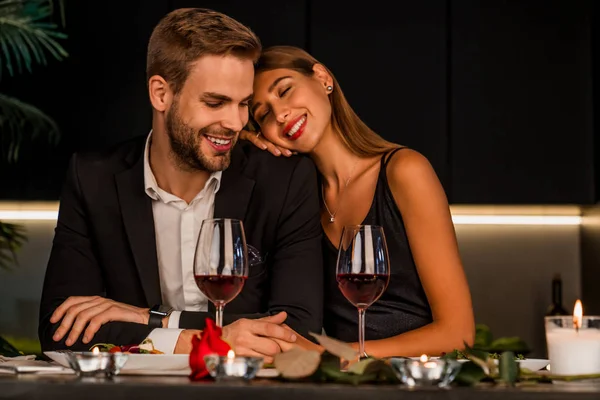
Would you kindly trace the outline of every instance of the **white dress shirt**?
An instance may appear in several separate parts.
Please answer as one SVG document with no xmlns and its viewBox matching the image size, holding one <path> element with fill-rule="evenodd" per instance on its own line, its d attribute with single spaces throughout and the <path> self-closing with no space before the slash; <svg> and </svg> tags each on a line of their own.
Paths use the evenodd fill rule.
<svg viewBox="0 0 600 400">
<path fill-rule="evenodd" d="M 152 207 L 154 220 L 157 255 L 162 299 L 162 304 L 171 306 L 174 310 L 169 318 L 168 328 L 154 329 L 149 335 L 153 342 L 155 348 L 168 354 L 172 354 L 180 334 L 179 323 L 181 311 L 208 311 L 208 299 L 197 287 L 194 277 L 193 264 L 196 245 L 202 221 L 213 217 L 215 195 L 219 190 L 222 172 L 220 171 L 211 174 L 204 187 L 189 204 L 178 197 L 161 189 L 157 183 L 149 163 L 149 152 L 152 133 L 149 133 L 144 154 L 144 176 L 146 193 L 152 200 Z"/>
</svg>

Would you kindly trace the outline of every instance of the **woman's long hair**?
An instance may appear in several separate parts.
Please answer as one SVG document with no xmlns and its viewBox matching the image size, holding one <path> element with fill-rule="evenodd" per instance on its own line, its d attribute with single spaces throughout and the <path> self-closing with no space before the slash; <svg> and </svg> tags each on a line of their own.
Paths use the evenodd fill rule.
<svg viewBox="0 0 600 400">
<path fill-rule="evenodd" d="M 383 154 L 402 146 L 386 140 L 372 130 L 361 120 L 348 103 L 334 75 L 324 66 L 333 79 L 333 90 L 329 97 L 332 109 L 332 125 L 342 141 L 353 153 L 361 157 L 369 157 Z M 291 46 L 273 46 L 263 51 L 256 66 L 256 73 L 282 68 L 296 71 L 310 77 L 314 75 L 313 66 L 320 63 L 313 57 L 305 51 L 299 48 Z"/>
</svg>

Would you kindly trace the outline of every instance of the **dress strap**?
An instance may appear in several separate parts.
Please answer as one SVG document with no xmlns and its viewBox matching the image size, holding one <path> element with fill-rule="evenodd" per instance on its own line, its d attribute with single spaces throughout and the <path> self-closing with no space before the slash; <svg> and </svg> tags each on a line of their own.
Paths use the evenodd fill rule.
<svg viewBox="0 0 600 400">
<path fill-rule="evenodd" d="M 400 150 L 408 148 L 403 146 L 404 147 L 399 147 L 385 154 L 382 158 L 382 164 L 384 168 L 388 166 L 387 165 L 394 154 Z"/>
</svg>

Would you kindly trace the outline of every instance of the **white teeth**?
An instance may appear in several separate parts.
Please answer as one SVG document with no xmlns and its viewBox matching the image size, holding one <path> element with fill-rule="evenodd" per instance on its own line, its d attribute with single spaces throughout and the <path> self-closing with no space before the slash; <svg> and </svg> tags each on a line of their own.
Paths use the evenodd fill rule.
<svg viewBox="0 0 600 400">
<path fill-rule="evenodd" d="M 293 136 L 303 124 L 306 120 L 306 116 L 304 116 L 289 130 L 287 134 L 289 138 L 290 137 Z"/>
<path fill-rule="evenodd" d="M 217 145 L 226 145 L 230 143 L 231 141 L 231 139 L 221 139 L 215 138 L 208 136 L 206 136 L 211 142 Z"/>
</svg>

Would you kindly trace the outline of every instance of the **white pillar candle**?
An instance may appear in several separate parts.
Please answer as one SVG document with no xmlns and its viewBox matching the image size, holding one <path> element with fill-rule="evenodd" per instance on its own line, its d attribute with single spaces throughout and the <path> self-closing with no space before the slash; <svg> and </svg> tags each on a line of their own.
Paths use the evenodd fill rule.
<svg viewBox="0 0 600 400">
<path fill-rule="evenodd" d="M 580 301 L 573 316 L 546 317 L 546 337 L 551 373 L 558 375 L 573 375 L 600 374 L 600 317 L 592 316 L 583 316 Z"/>
</svg>

